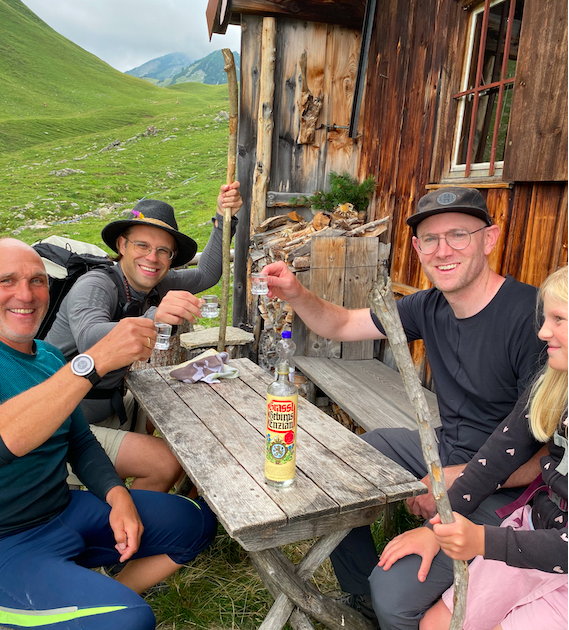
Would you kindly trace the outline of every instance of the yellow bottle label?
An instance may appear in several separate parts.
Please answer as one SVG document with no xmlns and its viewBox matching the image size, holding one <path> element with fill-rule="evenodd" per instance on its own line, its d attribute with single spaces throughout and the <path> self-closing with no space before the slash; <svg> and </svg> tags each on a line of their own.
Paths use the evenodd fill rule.
<svg viewBox="0 0 569 630">
<path fill-rule="evenodd" d="M 265 462 L 265 477 L 276 482 L 291 480 L 295 474 L 296 438 L 298 394 L 283 397 L 273 396 L 267 393 L 267 420 Z"/>
</svg>

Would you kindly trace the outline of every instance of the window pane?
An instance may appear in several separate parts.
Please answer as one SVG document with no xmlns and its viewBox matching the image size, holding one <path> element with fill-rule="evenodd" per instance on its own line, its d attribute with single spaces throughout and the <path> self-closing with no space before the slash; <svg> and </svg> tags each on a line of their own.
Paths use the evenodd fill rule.
<svg viewBox="0 0 569 630">
<path fill-rule="evenodd" d="M 476 14 L 475 33 L 473 40 L 472 59 L 469 70 L 467 89 L 481 88 L 475 123 L 474 141 L 472 148 L 472 163 L 484 163 L 490 161 L 492 141 L 499 91 L 497 87 L 484 90 L 483 86 L 495 83 L 515 76 L 520 31 L 524 0 L 517 0 L 511 38 L 508 62 L 505 77 L 501 76 L 508 24 L 508 17 L 510 9 L 510 0 L 507 0 L 490 7 L 480 84 L 476 86 L 476 75 L 478 64 L 483 18 L 483 11 Z M 466 164 L 474 94 L 465 97 L 463 122 L 461 126 L 457 164 Z M 507 84 L 502 112 L 499 118 L 500 122 L 496 160 L 501 161 L 503 157 L 512 96 L 512 84 Z"/>
</svg>

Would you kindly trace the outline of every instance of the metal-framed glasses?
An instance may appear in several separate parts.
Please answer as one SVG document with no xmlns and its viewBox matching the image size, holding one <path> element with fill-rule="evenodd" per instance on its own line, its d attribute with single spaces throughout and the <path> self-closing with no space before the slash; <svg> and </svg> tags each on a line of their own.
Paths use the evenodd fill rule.
<svg viewBox="0 0 569 630">
<path fill-rule="evenodd" d="M 125 237 L 124 237 L 126 241 L 130 242 L 133 246 L 135 252 L 142 255 L 149 255 L 154 249 L 158 258 L 162 260 L 172 260 L 177 252 L 165 247 L 158 247 L 154 248 L 144 242 L 136 241 L 132 241 Z"/>
<path fill-rule="evenodd" d="M 456 250 L 462 250 L 468 247 L 471 242 L 471 235 L 484 229 L 489 226 L 485 226 L 471 232 L 463 229 L 458 229 L 452 230 L 442 235 L 428 234 L 420 237 L 416 237 L 418 249 L 424 254 L 432 254 L 438 249 L 440 239 L 444 238 L 449 246 Z"/>
</svg>

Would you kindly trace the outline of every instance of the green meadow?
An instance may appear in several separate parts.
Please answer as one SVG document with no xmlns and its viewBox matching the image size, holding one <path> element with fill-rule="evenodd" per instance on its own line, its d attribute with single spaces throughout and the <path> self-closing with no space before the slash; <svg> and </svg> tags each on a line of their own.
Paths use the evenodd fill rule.
<svg viewBox="0 0 569 630">
<path fill-rule="evenodd" d="M 18 0 L 0 0 L 0 177 L 2 193 L 0 199 L 0 234 L 19 238 L 30 244 L 53 234 L 90 242 L 108 250 L 99 236 L 103 225 L 126 214 L 142 198 L 157 198 L 173 204 L 181 229 L 194 237 L 201 252 L 210 235 L 219 187 L 226 179 L 228 121 L 217 118 L 218 112 L 228 108 L 227 87 L 190 83 L 165 89 L 121 73 L 55 32 L 32 13 Z M 218 320 L 208 320 L 207 325 L 216 325 Z M 220 294 L 219 284 L 212 292 Z"/>
</svg>

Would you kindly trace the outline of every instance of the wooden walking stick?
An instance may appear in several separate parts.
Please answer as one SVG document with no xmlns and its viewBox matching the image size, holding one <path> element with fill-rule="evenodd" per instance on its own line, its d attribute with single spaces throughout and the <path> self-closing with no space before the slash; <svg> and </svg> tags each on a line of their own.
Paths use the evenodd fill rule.
<svg viewBox="0 0 569 630">
<path fill-rule="evenodd" d="M 455 522 L 446 488 L 443 469 L 440 461 L 436 436 L 432 426 L 432 420 L 422 388 L 413 363 L 394 298 L 391 280 L 388 275 L 379 273 L 379 279 L 373 286 L 369 296 L 371 308 L 383 325 L 408 395 L 416 412 L 423 455 L 427 466 L 433 494 L 441 521 L 445 524 Z M 466 561 L 454 560 L 454 610 L 449 630 L 461 630 L 465 619 L 468 578 L 468 565 Z"/>
<path fill-rule="evenodd" d="M 238 90 L 235 63 L 231 49 L 222 49 L 225 65 L 224 70 L 227 74 L 229 95 L 229 133 L 227 175 L 226 183 L 231 184 L 235 180 L 237 145 L 238 107 Z M 222 297 L 220 315 L 219 337 L 217 351 L 222 352 L 225 348 L 227 320 L 229 301 L 230 277 L 231 217 L 231 208 L 224 208 L 224 214 L 222 244 L 223 257 L 222 276 Z"/>
</svg>

